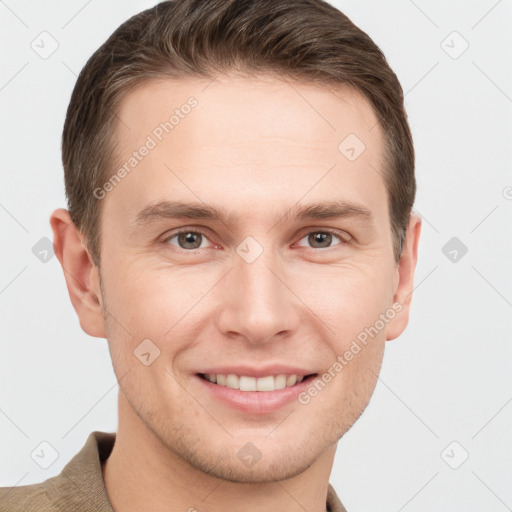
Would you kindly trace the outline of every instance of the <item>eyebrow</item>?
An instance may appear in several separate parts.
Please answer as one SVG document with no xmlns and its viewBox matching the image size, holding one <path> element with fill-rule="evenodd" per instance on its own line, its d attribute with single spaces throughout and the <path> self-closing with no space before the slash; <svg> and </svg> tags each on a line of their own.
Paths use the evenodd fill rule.
<svg viewBox="0 0 512 512">
<path fill-rule="evenodd" d="M 240 220 L 239 215 L 198 202 L 187 203 L 178 201 L 160 201 L 143 208 L 137 215 L 134 224 L 146 226 L 151 223 L 169 219 L 201 219 L 226 223 L 235 223 Z M 372 212 L 363 205 L 349 201 L 339 200 L 296 205 L 279 216 L 279 222 L 285 219 L 298 221 L 320 219 L 357 218 L 371 223 L 374 219 Z"/>
</svg>

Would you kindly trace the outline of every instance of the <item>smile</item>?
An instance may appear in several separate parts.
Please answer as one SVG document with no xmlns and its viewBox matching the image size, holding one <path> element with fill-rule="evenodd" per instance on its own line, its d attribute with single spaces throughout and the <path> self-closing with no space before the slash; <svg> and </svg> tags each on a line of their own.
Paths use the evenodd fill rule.
<svg viewBox="0 0 512 512">
<path fill-rule="evenodd" d="M 259 378 L 249 376 L 230 374 L 204 374 L 200 373 L 199 376 L 212 383 L 229 388 L 242 391 L 253 391 L 269 392 L 283 389 L 294 386 L 302 382 L 307 376 L 294 374 L 290 375 L 278 374 L 280 375 L 270 375 Z"/>
</svg>

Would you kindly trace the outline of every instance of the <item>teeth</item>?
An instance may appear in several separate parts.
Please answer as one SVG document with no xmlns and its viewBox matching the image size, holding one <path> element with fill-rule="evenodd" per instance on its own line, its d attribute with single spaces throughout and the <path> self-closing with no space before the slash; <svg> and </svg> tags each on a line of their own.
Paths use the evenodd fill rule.
<svg viewBox="0 0 512 512">
<path fill-rule="evenodd" d="M 225 386 L 234 389 L 238 389 L 239 387 L 239 380 L 237 376 L 233 374 L 227 374 L 226 377 L 225 382 Z"/>
<path fill-rule="evenodd" d="M 299 383 L 303 381 L 304 376 L 288 375 L 281 374 L 274 376 L 266 376 L 261 378 L 257 378 L 248 376 L 238 376 L 234 374 L 204 374 L 206 379 L 213 383 L 234 389 L 238 389 L 242 391 L 273 391 L 283 389 Z"/>
<path fill-rule="evenodd" d="M 243 391 L 257 391 L 257 380 L 261 380 L 253 377 L 243 376 L 239 376 L 233 375 L 234 379 L 234 384 L 233 389 L 239 389 Z"/>
<path fill-rule="evenodd" d="M 290 375 L 286 380 L 286 386 L 290 386 L 294 385 L 297 381 L 297 376 L 295 375 Z"/>
<path fill-rule="evenodd" d="M 279 374 L 281 375 L 277 375 L 274 379 L 274 387 L 276 390 L 283 389 L 286 387 L 286 382 L 287 378 L 285 375 Z"/>
<path fill-rule="evenodd" d="M 266 377 L 261 378 L 257 379 L 253 379 L 255 380 L 255 388 L 259 391 L 272 391 L 275 389 L 274 386 L 274 380 L 275 380 L 273 376 L 268 376 Z M 243 377 L 241 377 L 240 382 L 240 389 L 243 390 L 242 383 Z"/>
</svg>

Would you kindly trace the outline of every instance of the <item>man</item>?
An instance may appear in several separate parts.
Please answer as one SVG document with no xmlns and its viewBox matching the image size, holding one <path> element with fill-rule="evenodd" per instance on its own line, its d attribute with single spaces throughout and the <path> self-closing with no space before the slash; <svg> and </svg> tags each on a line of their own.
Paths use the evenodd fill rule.
<svg viewBox="0 0 512 512">
<path fill-rule="evenodd" d="M 58 209 L 51 216 L 54 244 L 81 327 L 90 335 L 107 339 L 119 387 L 117 434 L 94 432 L 60 475 L 40 484 L 2 489 L 3 510 L 139 511 L 307 510 L 312 512 L 345 510 L 329 480 L 338 441 L 366 408 L 376 384 L 386 340 L 397 338 L 407 326 L 421 222 L 411 211 L 415 196 L 414 155 L 400 84 L 377 46 L 339 11 L 320 0 L 224 0 L 202 1 L 164 2 L 125 21 L 87 62 L 76 83 L 66 117 L 62 144 L 68 210 Z"/>
</svg>

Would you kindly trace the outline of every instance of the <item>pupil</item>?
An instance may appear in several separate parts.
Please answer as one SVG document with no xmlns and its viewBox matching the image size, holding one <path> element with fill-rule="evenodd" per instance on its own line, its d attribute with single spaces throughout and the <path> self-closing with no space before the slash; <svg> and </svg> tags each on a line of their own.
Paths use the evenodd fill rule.
<svg viewBox="0 0 512 512">
<path fill-rule="evenodd" d="M 319 247 L 318 243 L 320 244 L 327 242 L 327 244 L 322 246 L 321 244 L 320 246 L 320 247 L 324 247 L 329 246 L 332 236 L 330 233 L 315 233 L 317 234 L 310 235 L 310 243 L 312 243 L 313 247 Z"/>
<path fill-rule="evenodd" d="M 179 239 L 180 245 L 187 244 L 192 244 L 192 247 L 189 245 L 182 248 L 194 249 L 198 248 L 201 244 L 200 237 L 201 235 L 197 233 L 190 232 L 179 235 Z"/>
</svg>

